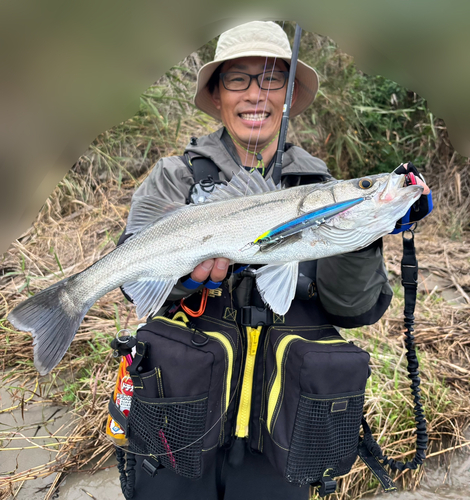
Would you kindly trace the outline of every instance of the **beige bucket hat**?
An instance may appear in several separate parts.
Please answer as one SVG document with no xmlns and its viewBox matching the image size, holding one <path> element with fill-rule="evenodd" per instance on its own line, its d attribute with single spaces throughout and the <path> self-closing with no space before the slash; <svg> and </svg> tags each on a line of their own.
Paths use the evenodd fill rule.
<svg viewBox="0 0 470 500">
<path fill-rule="evenodd" d="M 217 119 L 221 119 L 220 112 L 213 103 L 207 85 L 213 73 L 220 64 L 225 61 L 243 57 L 252 56 L 270 57 L 282 59 L 290 64 L 292 52 L 287 35 L 279 25 L 273 22 L 254 21 L 233 28 L 221 34 L 217 46 L 214 60 L 201 68 L 198 73 L 196 94 L 194 100 L 195 104 L 200 110 Z M 317 74 L 313 68 L 298 60 L 296 71 L 296 75 L 298 90 L 297 98 L 290 112 L 291 118 L 303 112 L 313 101 L 318 90 L 319 83 Z"/>
</svg>

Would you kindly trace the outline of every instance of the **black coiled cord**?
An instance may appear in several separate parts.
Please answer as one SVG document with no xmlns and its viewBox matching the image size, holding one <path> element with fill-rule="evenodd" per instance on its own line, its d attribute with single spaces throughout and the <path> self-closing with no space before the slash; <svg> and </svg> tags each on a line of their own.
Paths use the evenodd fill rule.
<svg viewBox="0 0 470 500">
<path fill-rule="evenodd" d="M 373 437 L 367 423 L 363 420 L 364 434 L 364 442 L 371 453 L 382 462 L 382 465 L 387 465 L 393 470 L 403 471 L 407 469 L 414 470 L 425 461 L 428 438 L 423 408 L 420 397 L 420 389 L 419 364 L 416 352 L 414 332 L 414 313 L 416 304 L 417 292 L 418 265 L 414 243 L 414 232 L 416 226 L 403 233 L 403 257 L 401 262 L 402 282 L 404 289 L 404 311 L 405 337 L 408 377 L 411 381 L 411 386 L 414 404 L 414 410 L 416 426 L 416 453 L 412 461 L 404 462 L 397 461 L 384 455 L 380 447 Z M 411 238 L 405 238 L 406 232 L 411 232 Z"/>
<path fill-rule="evenodd" d="M 126 500 L 131 500 L 134 494 L 135 480 L 135 470 L 136 462 L 135 455 L 131 453 L 127 453 L 127 461 L 126 458 L 126 452 L 120 448 L 116 446 L 115 449 L 116 457 L 118 464 L 117 466 L 120 476 L 121 489 Z"/>
</svg>

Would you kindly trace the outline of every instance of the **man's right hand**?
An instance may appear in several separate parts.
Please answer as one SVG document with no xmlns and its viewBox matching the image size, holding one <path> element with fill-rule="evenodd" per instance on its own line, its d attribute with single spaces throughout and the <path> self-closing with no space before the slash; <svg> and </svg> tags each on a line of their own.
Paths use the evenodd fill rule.
<svg viewBox="0 0 470 500">
<path fill-rule="evenodd" d="M 192 280 L 203 283 L 210 275 L 210 279 L 214 282 L 219 282 L 224 280 L 227 274 L 229 266 L 229 259 L 223 258 L 218 258 L 214 259 L 209 259 L 196 266 L 190 276 Z"/>
</svg>

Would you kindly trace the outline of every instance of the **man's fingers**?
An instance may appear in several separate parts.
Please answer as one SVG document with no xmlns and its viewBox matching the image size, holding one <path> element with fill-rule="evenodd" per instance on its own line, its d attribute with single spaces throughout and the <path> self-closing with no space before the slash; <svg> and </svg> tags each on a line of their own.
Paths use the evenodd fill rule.
<svg viewBox="0 0 470 500">
<path fill-rule="evenodd" d="M 430 190 L 426 183 L 422 181 L 419 177 L 415 176 L 416 181 L 418 185 L 420 185 L 424 188 L 423 195 L 426 195 L 430 193 Z M 407 163 L 402 166 L 406 169 L 407 171 L 408 169 L 408 163 Z"/>
<path fill-rule="evenodd" d="M 196 267 L 191 274 L 191 279 L 198 282 L 202 282 L 206 280 L 210 275 L 215 263 L 215 259 L 210 259 L 203 262 Z"/>
<path fill-rule="evenodd" d="M 423 195 L 426 195 L 430 193 L 430 189 L 429 188 L 422 180 L 415 176 L 417 184 L 423 187 L 424 188 Z"/>
<path fill-rule="evenodd" d="M 191 274 L 191 279 L 198 282 L 202 282 L 206 280 L 210 276 L 211 281 L 217 282 L 221 281 L 225 278 L 227 274 L 230 261 L 224 258 L 218 258 L 216 259 L 210 259 L 203 262 L 196 267 Z"/>
<path fill-rule="evenodd" d="M 223 280 L 226 276 L 228 271 L 229 263 L 230 263 L 229 259 L 221 258 L 217 258 L 210 274 L 211 280 L 215 282 L 219 282 Z"/>
</svg>

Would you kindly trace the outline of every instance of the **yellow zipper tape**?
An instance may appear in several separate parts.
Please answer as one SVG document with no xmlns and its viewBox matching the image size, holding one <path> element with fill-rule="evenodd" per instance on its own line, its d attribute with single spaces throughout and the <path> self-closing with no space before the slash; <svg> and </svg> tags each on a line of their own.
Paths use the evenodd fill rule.
<svg viewBox="0 0 470 500">
<path fill-rule="evenodd" d="M 327 344 L 338 344 L 349 343 L 345 340 L 326 340 L 320 341 L 308 340 L 298 335 L 286 335 L 279 343 L 275 353 L 276 363 L 276 376 L 271 388 L 268 399 L 267 425 L 269 432 L 272 432 L 272 423 L 278 400 L 280 396 L 282 383 L 282 375 L 281 371 L 283 358 L 289 343 L 295 340 L 301 340 L 308 343 Z"/>
<path fill-rule="evenodd" d="M 256 355 L 262 326 L 257 328 L 246 327 L 247 337 L 247 351 L 239 406 L 237 416 L 236 431 L 235 433 L 237 437 L 244 438 L 248 436 L 248 430 L 251 408 L 251 403 L 253 384 L 253 379 Z"/>
</svg>

